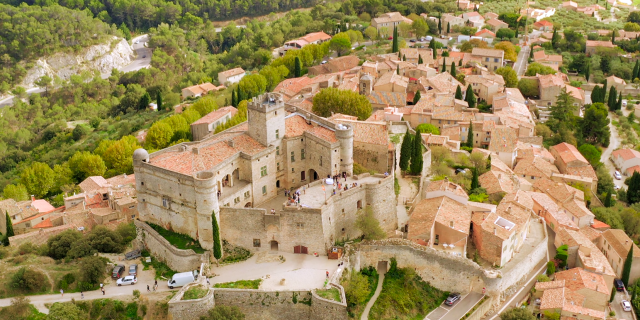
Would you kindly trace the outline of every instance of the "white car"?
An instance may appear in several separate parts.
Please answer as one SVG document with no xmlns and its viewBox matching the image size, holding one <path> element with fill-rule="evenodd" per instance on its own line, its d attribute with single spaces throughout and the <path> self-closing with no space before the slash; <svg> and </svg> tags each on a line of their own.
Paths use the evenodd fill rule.
<svg viewBox="0 0 640 320">
<path fill-rule="evenodd" d="M 614 177 L 615 179 L 620 180 L 621 180 L 621 176 L 620 172 L 616 171 L 615 170 Z"/>
<path fill-rule="evenodd" d="M 621 187 L 617 185 L 615 185 L 614 188 L 614 190 L 619 190 Z"/>
<path fill-rule="evenodd" d="M 118 286 L 125 285 L 133 285 L 137 283 L 137 277 L 135 276 L 127 276 L 117 280 L 117 282 L 116 282 Z"/>
<path fill-rule="evenodd" d="M 626 300 L 622 300 L 621 303 L 622 307 L 624 311 L 629 312 L 631 311 L 631 306 L 630 302 Z"/>
</svg>

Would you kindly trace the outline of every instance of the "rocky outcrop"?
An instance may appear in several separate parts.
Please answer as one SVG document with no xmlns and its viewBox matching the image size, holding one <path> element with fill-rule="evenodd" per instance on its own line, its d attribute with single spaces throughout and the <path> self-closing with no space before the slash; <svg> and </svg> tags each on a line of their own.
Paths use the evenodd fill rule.
<svg viewBox="0 0 640 320">
<path fill-rule="evenodd" d="M 124 38 L 113 37 L 109 42 L 88 47 L 75 54 L 65 53 L 57 53 L 49 57 L 39 59 L 34 62 L 34 67 L 28 70 L 26 75 L 21 84 L 22 86 L 27 88 L 36 86 L 33 83 L 43 76 L 47 75 L 53 78 L 56 76 L 64 80 L 68 80 L 71 75 L 78 74 L 83 71 L 87 70 L 91 71 L 96 70 L 102 73 L 110 73 L 113 68 L 120 68 L 131 63 L 134 58 L 134 53 L 131 47 Z"/>
</svg>

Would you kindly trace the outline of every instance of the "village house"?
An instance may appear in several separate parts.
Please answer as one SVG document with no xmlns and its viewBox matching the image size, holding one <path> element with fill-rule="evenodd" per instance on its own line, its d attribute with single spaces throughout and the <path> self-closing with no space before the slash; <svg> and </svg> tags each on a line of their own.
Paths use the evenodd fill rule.
<svg viewBox="0 0 640 320">
<path fill-rule="evenodd" d="M 403 16 L 398 12 L 388 12 L 381 15 L 377 17 L 372 19 L 371 26 L 375 28 L 382 34 L 387 35 L 392 33 L 394 28 L 403 22 L 411 24 L 413 21 Z"/>
<path fill-rule="evenodd" d="M 197 85 L 196 85 L 185 88 L 182 89 L 182 98 L 185 99 L 190 97 L 195 98 L 195 97 L 199 97 L 206 94 L 211 91 L 216 91 L 222 89 L 226 88 L 224 87 L 226 86 L 222 85 L 218 87 L 210 83 L 205 83 Z"/>
<path fill-rule="evenodd" d="M 615 87 L 618 93 L 624 91 L 627 84 L 625 80 L 617 77 L 614 75 L 608 76 L 610 77 L 605 78 L 607 86 L 606 90 L 609 92 L 611 87 Z"/>
<path fill-rule="evenodd" d="M 596 182 L 598 179 L 594 169 L 591 165 L 577 149 L 575 146 L 564 142 L 557 145 L 550 147 L 549 150 L 555 159 L 555 164 L 561 173 L 571 175 L 590 178 Z"/>
<path fill-rule="evenodd" d="M 211 112 L 190 125 L 192 136 L 192 141 L 197 141 L 201 140 L 210 133 L 214 132 L 216 127 L 225 123 L 231 119 L 237 112 L 237 109 L 231 106 L 227 106 Z"/>
<path fill-rule="evenodd" d="M 487 29 L 482 29 L 474 34 L 474 37 L 477 37 L 482 38 L 483 41 L 489 42 L 495 39 L 496 35 L 494 32 Z"/>
<path fill-rule="evenodd" d="M 316 75 L 335 73 L 349 70 L 354 68 L 359 65 L 359 61 L 358 57 L 351 55 L 340 57 L 331 60 L 324 64 L 317 65 L 308 68 L 308 75 L 311 76 L 318 76 Z"/>
<path fill-rule="evenodd" d="M 492 19 L 487 21 L 486 20 L 485 27 L 489 25 L 492 31 L 497 33 L 499 29 L 506 28 L 510 27 L 509 26 L 508 24 L 500 20 L 496 19 Z"/>
<path fill-rule="evenodd" d="M 591 40 L 587 40 L 586 42 L 586 46 L 585 53 L 588 55 L 596 54 L 598 48 L 614 48 L 617 46 L 613 44 L 612 45 L 611 41 L 603 41 Z"/>
<path fill-rule="evenodd" d="M 620 169 L 620 172 L 628 176 L 633 175 L 633 172 L 640 171 L 640 152 L 633 149 L 624 148 L 626 149 L 619 149 L 612 152 L 611 158 L 616 168 Z"/>
<path fill-rule="evenodd" d="M 540 64 L 551 67 L 552 68 L 557 71 L 558 71 L 560 66 L 562 66 L 562 56 L 553 54 L 551 55 L 546 54 L 544 50 L 538 50 L 540 51 L 535 51 L 533 57 L 534 62 L 540 63 Z"/>
<path fill-rule="evenodd" d="M 554 15 L 556 10 L 555 8 L 548 7 L 545 9 L 524 8 L 520 10 L 520 14 L 527 17 L 527 18 L 532 19 L 536 22 Z"/>
<path fill-rule="evenodd" d="M 584 104 L 585 98 L 583 90 L 569 85 L 564 82 L 569 78 L 564 74 L 559 72 L 555 74 L 543 75 L 537 75 L 539 85 L 540 95 L 539 105 L 546 106 L 551 106 L 556 104 L 557 99 L 563 88 L 573 99 L 573 105 L 577 107 L 574 114 L 579 115 L 580 109 Z"/>
<path fill-rule="evenodd" d="M 485 22 L 484 18 L 477 12 L 474 11 L 470 12 L 465 12 L 462 14 L 462 18 L 468 26 L 477 28 L 481 28 L 485 23 Z"/>
<path fill-rule="evenodd" d="M 579 229 L 577 223 L 572 220 L 572 216 L 566 214 L 562 208 L 546 193 L 529 191 L 528 193 L 531 197 L 534 203 L 533 211 L 545 220 L 547 224 L 554 232 L 558 232 L 557 228 L 563 228 L 578 231 Z"/>
<path fill-rule="evenodd" d="M 517 141 L 518 140 L 517 131 L 509 127 L 500 125 L 502 126 L 496 126 L 492 133 L 492 135 L 488 150 L 497 154 L 499 159 L 506 164 L 509 168 L 513 168 L 515 164 Z"/>
<path fill-rule="evenodd" d="M 540 157 L 533 156 L 535 157 L 529 157 L 519 161 L 513 170 L 515 174 L 519 175 L 533 183 L 538 179 L 545 178 L 550 179 L 553 173 L 559 173 L 559 172 L 555 165 L 552 164 Z"/>
<path fill-rule="evenodd" d="M 300 38 L 288 41 L 280 48 L 278 50 L 279 55 L 282 56 L 289 50 L 296 49 L 300 49 L 307 45 L 312 44 L 320 44 L 330 40 L 331 36 L 322 31 L 318 32 L 310 33 Z"/>
<path fill-rule="evenodd" d="M 553 23 L 549 22 L 551 21 L 544 20 L 540 20 L 542 21 L 538 21 L 533 24 L 533 28 L 536 30 L 544 32 L 549 32 L 553 31 Z"/>
<path fill-rule="evenodd" d="M 499 15 L 493 12 L 488 12 L 483 15 L 483 16 L 485 20 L 498 19 Z"/>
<path fill-rule="evenodd" d="M 593 231 L 591 227 L 585 227 L 577 231 L 559 227 L 557 230 L 554 244 L 556 248 L 562 245 L 567 245 L 568 249 L 568 254 L 567 265 L 569 268 L 580 267 L 588 271 L 602 275 L 606 284 L 613 284 L 613 280 L 616 278 L 616 274 L 607 259 L 594 242 L 597 242 L 599 233 Z M 608 288 L 609 295 L 612 289 Z"/>
<path fill-rule="evenodd" d="M 481 64 L 490 71 L 494 71 L 503 66 L 504 62 L 504 51 L 502 50 L 491 49 L 473 48 L 472 52 L 472 56 L 477 59 L 479 59 Z"/>
<path fill-rule="evenodd" d="M 478 5 L 473 2 L 469 0 L 458 0 L 457 3 L 459 9 L 465 11 L 470 10 L 474 10 L 477 8 L 479 8 L 479 5 Z"/>
<path fill-rule="evenodd" d="M 448 13 L 446 13 L 441 15 L 442 24 L 443 28 L 445 28 L 449 25 L 449 30 L 453 30 L 451 29 L 455 26 L 461 27 L 464 27 L 465 23 L 465 20 L 461 17 Z M 446 29 L 443 30 L 446 31 Z"/>
<path fill-rule="evenodd" d="M 467 84 L 471 84 L 473 91 L 479 99 L 486 101 L 489 105 L 493 104 L 493 100 L 494 96 L 498 93 L 502 93 L 504 90 L 505 81 L 501 75 L 493 74 L 486 71 L 479 75 L 470 75 L 465 77 L 465 81 Z"/>
<path fill-rule="evenodd" d="M 227 83 L 232 84 L 240 82 L 240 80 L 244 77 L 246 73 L 244 69 L 238 67 L 233 69 L 228 70 L 221 72 L 218 73 L 218 80 L 220 84 L 225 84 Z"/>
<path fill-rule="evenodd" d="M 629 276 L 629 283 L 634 283 L 640 276 L 640 249 L 629 237 L 624 230 L 618 229 L 608 229 L 602 233 L 597 243 L 598 247 L 603 253 L 616 273 L 617 278 L 622 278 L 625 263 L 632 246 L 633 246 L 633 255 L 631 268 Z"/>
<path fill-rule="evenodd" d="M 553 181 L 546 178 L 541 178 L 533 183 L 533 190 L 547 194 L 558 205 L 560 210 L 572 220 L 577 225 L 578 229 L 589 226 L 593 223 L 595 215 L 586 207 L 584 192 L 562 182 Z"/>
<path fill-rule="evenodd" d="M 379 92 L 381 91 L 385 92 L 406 93 L 409 80 L 409 78 L 399 75 L 394 72 L 388 72 L 383 75 L 378 79 L 373 87 L 373 91 Z"/>
</svg>

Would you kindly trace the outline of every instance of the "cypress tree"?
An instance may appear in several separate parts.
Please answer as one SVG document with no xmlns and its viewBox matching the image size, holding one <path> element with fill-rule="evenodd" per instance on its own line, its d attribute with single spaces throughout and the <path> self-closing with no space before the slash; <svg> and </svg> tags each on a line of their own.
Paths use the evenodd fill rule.
<svg viewBox="0 0 640 320">
<path fill-rule="evenodd" d="M 634 245 L 632 244 L 628 253 L 627 257 L 625 261 L 622 275 L 622 279 L 621 279 L 625 285 L 626 286 L 628 286 L 632 263 L 633 261 L 633 250 Z"/>
<path fill-rule="evenodd" d="M 589 61 L 588 61 L 586 66 L 584 74 L 587 81 L 588 83 L 590 76 L 590 65 Z"/>
<path fill-rule="evenodd" d="M 447 23 L 447 34 L 450 33 L 450 23 Z"/>
<path fill-rule="evenodd" d="M 302 76 L 302 71 L 301 62 L 298 56 L 295 57 L 294 66 L 294 76 L 297 78 Z"/>
<path fill-rule="evenodd" d="M 421 98 L 421 94 L 419 90 L 415 93 L 413 101 L 413 105 L 416 105 Z"/>
<path fill-rule="evenodd" d="M 606 207 L 611 207 L 611 191 L 608 191 L 605 198 L 604 205 Z"/>
<path fill-rule="evenodd" d="M 473 190 L 479 187 L 480 187 L 479 181 L 478 178 L 478 173 L 477 168 L 474 167 L 472 172 L 473 174 L 471 184 L 471 190 Z"/>
<path fill-rule="evenodd" d="M 238 104 L 242 101 L 244 100 L 244 95 L 241 88 L 238 86 L 236 93 L 237 98 L 236 100 Z"/>
<path fill-rule="evenodd" d="M 463 98 L 462 96 L 462 92 L 460 87 L 458 84 L 455 95 L 455 99 L 462 100 Z"/>
<path fill-rule="evenodd" d="M 400 51 L 398 51 L 398 58 L 399 60 L 402 59 L 402 56 Z"/>
<path fill-rule="evenodd" d="M 394 53 L 399 51 L 398 46 L 398 34 L 397 27 L 394 27 L 392 43 L 392 52 Z"/>
<path fill-rule="evenodd" d="M 468 133 L 467 137 L 466 146 L 470 148 L 473 148 L 473 130 L 472 121 L 470 121 L 470 124 L 468 129 Z"/>
<path fill-rule="evenodd" d="M 214 257 L 218 260 L 222 257 L 222 250 L 220 240 L 219 226 L 217 220 L 215 213 L 214 211 L 212 214 L 212 220 L 213 238 L 214 242 L 213 249 L 213 253 Z"/>
<path fill-rule="evenodd" d="M 489 155 L 487 159 L 487 164 L 486 169 L 489 170 L 491 169 L 491 156 Z"/>
<path fill-rule="evenodd" d="M 640 173 L 634 171 L 633 175 L 632 175 L 628 186 L 627 193 L 627 201 L 629 205 L 631 205 L 635 203 L 640 202 Z"/>
<path fill-rule="evenodd" d="M 622 106 L 622 102 L 623 98 L 622 99 L 622 94 L 620 91 L 619 96 L 616 106 L 616 110 L 621 110 Z"/>
<path fill-rule="evenodd" d="M 439 34 L 442 34 L 442 23 L 441 16 L 438 21 L 438 28 Z"/>
<path fill-rule="evenodd" d="M 469 84 L 466 91 L 466 95 L 465 100 L 468 104 L 468 107 L 471 108 L 475 108 L 476 104 L 476 98 L 474 94 L 472 89 L 471 84 Z"/>
<path fill-rule="evenodd" d="M 456 78 L 456 74 L 455 61 L 452 61 L 451 64 L 450 70 L 450 74 L 455 78 Z"/>
<path fill-rule="evenodd" d="M 148 92 L 145 92 L 143 96 L 140 98 L 139 103 L 139 110 L 144 110 L 149 107 L 150 101 L 151 103 L 151 98 Z"/>
<path fill-rule="evenodd" d="M 432 47 L 433 59 L 436 60 L 437 58 L 437 50 L 435 49 L 435 45 L 433 49 Z"/>
<path fill-rule="evenodd" d="M 405 171 L 408 169 L 411 156 L 412 156 L 413 143 L 412 142 L 412 136 L 409 131 L 409 129 L 407 129 L 406 133 L 403 140 L 401 147 L 400 161 L 399 165 L 401 170 Z"/>
<path fill-rule="evenodd" d="M 416 130 L 416 134 L 413 140 L 413 147 L 410 168 L 411 174 L 416 175 L 420 175 L 422 171 L 423 164 L 422 145 L 422 141 L 421 134 L 420 130 Z"/>
<path fill-rule="evenodd" d="M 402 57 L 402 61 L 406 61 L 406 55 L 403 55 Z"/>
<path fill-rule="evenodd" d="M 610 301 L 608 302 L 612 302 L 614 300 L 616 292 L 616 288 L 614 285 L 612 288 L 611 296 L 610 297 Z M 635 294 L 635 291 L 634 292 Z M 633 299 L 632 300 L 633 302 Z"/>
<path fill-rule="evenodd" d="M 632 82 L 637 76 L 638 70 L 638 61 L 636 61 L 636 62 L 633 69 L 631 79 Z"/>
<path fill-rule="evenodd" d="M 397 75 L 400 75 L 399 65 L 397 65 Z"/>
<path fill-rule="evenodd" d="M 462 66 L 462 59 L 459 59 L 458 66 Z"/>
<path fill-rule="evenodd" d="M 611 85 L 610 89 L 608 101 L 607 105 L 609 106 L 609 110 L 614 111 L 616 110 L 617 101 L 616 100 L 617 95 L 617 91 L 615 87 Z"/>
<path fill-rule="evenodd" d="M 158 90 L 156 98 L 156 102 L 158 110 L 162 110 L 163 107 L 162 94 L 160 90 Z"/>
<path fill-rule="evenodd" d="M 423 64 L 423 61 L 421 55 L 419 54 L 418 64 Z"/>
<path fill-rule="evenodd" d="M 612 32 L 611 43 L 614 44 L 615 44 L 615 32 L 618 30 L 614 29 Z"/>
<path fill-rule="evenodd" d="M 235 89 L 233 89 L 231 95 L 231 105 L 236 108 L 237 108 L 237 98 Z"/>
<path fill-rule="evenodd" d="M 4 246 L 10 246 L 9 237 L 15 236 L 12 223 L 7 210 L 6 213 L 6 233 L 2 240 Z"/>
<path fill-rule="evenodd" d="M 443 60 L 441 72 L 446 72 L 446 59 L 443 58 Z"/>
<path fill-rule="evenodd" d="M 533 59 L 533 53 L 534 53 L 533 49 L 530 50 L 529 59 Z"/>
</svg>

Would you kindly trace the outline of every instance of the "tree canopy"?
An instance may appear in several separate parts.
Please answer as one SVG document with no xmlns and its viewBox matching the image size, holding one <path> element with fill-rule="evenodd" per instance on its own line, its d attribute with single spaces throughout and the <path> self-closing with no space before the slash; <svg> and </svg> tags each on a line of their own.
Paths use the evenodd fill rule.
<svg viewBox="0 0 640 320">
<path fill-rule="evenodd" d="M 333 113 L 340 113 L 355 116 L 360 120 L 366 120 L 371 115 L 372 109 L 371 104 L 366 97 L 356 92 L 349 90 L 343 90 L 335 88 L 327 88 L 322 90 L 313 97 L 313 112 L 324 117 L 329 117 Z"/>
</svg>

